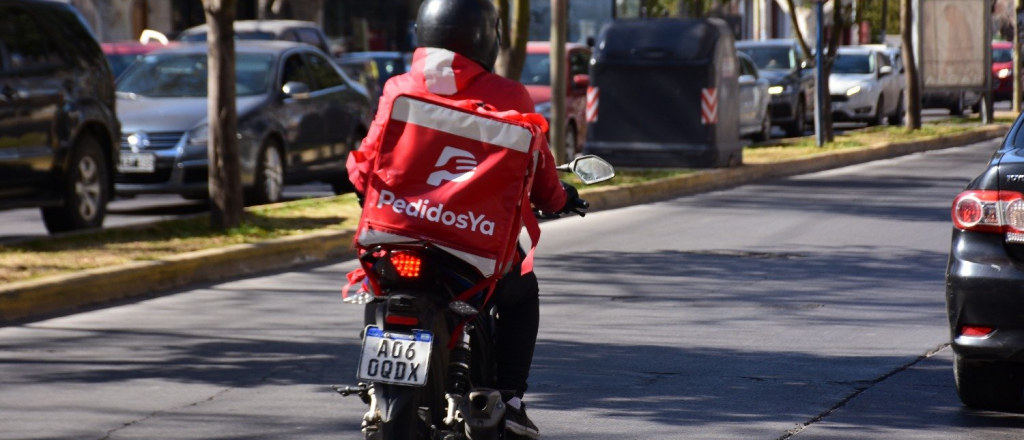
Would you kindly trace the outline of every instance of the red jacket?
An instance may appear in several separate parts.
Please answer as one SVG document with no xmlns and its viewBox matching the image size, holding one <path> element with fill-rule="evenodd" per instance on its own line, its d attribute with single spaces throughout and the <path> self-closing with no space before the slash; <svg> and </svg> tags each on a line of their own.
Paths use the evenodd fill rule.
<svg viewBox="0 0 1024 440">
<path fill-rule="evenodd" d="M 380 144 L 383 128 L 391 113 L 393 99 L 404 93 L 431 93 L 455 100 L 478 100 L 490 105 L 501 111 L 515 110 L 521 113 L 534 113 L 533 102 L 522 84 L 485 71 L 479 64 L 454 52 L 435 48 L 420 48 L 415 51 L 411 71 L 389 79 L 385 85 L 376 116 L 367 134 L 358 150 L 359 154 L 369 157 L 375 156 Z M 530 195 L 531 204 L 544 211 L 557 212 L 565 206 L 566 194 L 560 183 L 555 168 L 554 158 L 548 148 L 543 148 L 542 159 L 538 167 Z M 359 163 L 350 155 L 347 165 L 350 180 L 359 194 L 365 194 L 371 160 Z"/>
</svg>

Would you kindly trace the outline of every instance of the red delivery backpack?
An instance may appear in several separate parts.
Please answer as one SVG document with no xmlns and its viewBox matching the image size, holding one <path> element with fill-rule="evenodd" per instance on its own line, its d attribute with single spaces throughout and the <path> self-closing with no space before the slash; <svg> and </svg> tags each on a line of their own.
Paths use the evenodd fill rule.
<svg viewBox="0 0 1024 440">
<path fill-rule="evenodd" d="M 524 227 L 528 233 L 531 248 L 538 242 L 540 230 L 530 208 L 529 193 L 545 140 L 546 121 L 540 115 L 498 111 L 478 101 L 455 101 L 432 95 L 424 96 L 401 95 L 394 100 L 390 117 L 384 126 L 379 149 L 374 157 L 356 157 L 357 161 L 372 161 L 362 214 L 356 236 L 356 245 L 359 250 L 386 243 L 430 242 L 476 267 L 490 283 L 507 272 L 515 262 L 517 242 Z M 524 265 L 524 273 L 532 261 L 532 248 Z"/>
</svg>

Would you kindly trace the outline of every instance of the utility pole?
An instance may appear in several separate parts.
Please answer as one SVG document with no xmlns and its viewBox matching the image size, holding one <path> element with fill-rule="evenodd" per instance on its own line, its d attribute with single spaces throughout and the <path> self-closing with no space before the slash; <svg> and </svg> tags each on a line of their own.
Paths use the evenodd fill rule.
<svg viewBox="0 0 1024 440">
<path fill-rule="evenodd" d="M 881 24 L 880 33 L 881 44 L 886 44 L 887 28 L 888 2 L 888 0 L 882 0 Z"/>
<path fill-rule="evenodd" d="M 817 24 L 816 28 L 817 35 L 815 60 L 816 72 L 815 86 L 816 92 L 816 102 L 814 114 L 816 141 L 816 146 L 821 147 L 825 145 L 825 94 L 829 88 L 824 79 L 824 55 L 824 0 L 816 0 L 815 3 Z M 797 115 L 797 117 L 802 117 L 802 115 Z M 837 2 L 840 0 L 832 0 Z"/>
<path fill-rule="evenodd" d="M 1012 100 L 1013 104 L 1013 111 L 1019 114 L 1021 110 L 1022 91 L 1021 82 L 1021 74 L 1020 69 L 1022 64 L 1020 54 L 1020 38 L 1019 17 L 1021 13 L 1022 4 L 1021 0 L 1015 0 L 1013 27 L 1013 43 L 1012 66 L 1013 94 Z"/>
<path fill-rule="evenodd" d="M 566 51 L 567 29 L 567 0 L 551 0 L 551 17 L 552 21 L 550 39 L 550 66 L 551 88 L 550 141 L 556 164 L 566 163 L 566 144 L 565 140 L 566 132 L 566 102 L 567 86 Z"/>
</svg>

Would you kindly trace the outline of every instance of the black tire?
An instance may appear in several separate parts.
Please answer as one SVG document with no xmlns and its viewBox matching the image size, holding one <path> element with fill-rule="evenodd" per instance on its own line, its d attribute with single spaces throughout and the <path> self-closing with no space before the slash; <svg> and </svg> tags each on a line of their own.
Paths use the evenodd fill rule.
<svg viewBox="0 0 1024 440">
<path fill-rule="evenodd" d="M 761 130 L 750 137 L 755 142 L 763 142 L 771 139 L 772 124 L 771 122 L 770 109 L 766 109 L 764 117 L 761 124 Z"/>
<path fill-rule="evenodd" d="M 889 125 L 896 126 L 902 125 L 903 123 L 905 112 L 905 108 L 904 97 L 901 91 L 897 107 L 894 113 L 888 117 L 888 121 Z"/>
<path fill-rule="evenodd" d="M 789 123 L 784 128 L 788 137 L 796 137 L 803 136 L 805 129 L 805 109 L 803 101 L 803 97 L 799 97 L 797 103 L 796 110 L 793 122 Z"/>
<path fill-rule="evenodd" d="M 252 205 L 266 204 L 279 202 L 282 198 L 284 179 L 284 163 L 282 149 L 278 141 L 268 138 L 261 147 L 256 162 L 254 186 L 249 188 L 247 200 Z"/>
<path fill-rule="evenodd" d="M 98 228 L 102 226 L 108 203 L 111 197 L 110 191 L 111 175 L 106 157 L 99 142 L 91 136 L 84 136 L 74 145 L 68 168 L 58 187 L 63 200 L 62 206 L 42 209 L 42 216 L 47 230 L 51 233 L 56 233 L 77 230 Z"/>
<path fill-rule="evenodd" d="M 880 95 L 877 102 L 876 107 L 876 112 L 873 118 L 868 121 L 868 126 L 876 126 L 885 124 L 886 116 L 884 110 L 884 103 L 885 105 L 884 96 Z"/>
<path fill-rule="evenodd" d="M 950 115 L 956 117 L 964 115 L 965 109 L 965 104 L 964 100 L 965 98 L 962 92 L 955 101 L 951 103 L 949 107 Z"/>
<path fill-rule="evenodd" d="M 565 135 L 564 145 L 565 151 L 565 163 L 571 162 L 578 155 L 577 136 L 576 126 L 570 123 L 567 127 Z"/>
<path fill-rule="evenodd" d="M 967 361 L 955 354 L 954 372 L 958 396 L 963 404 L 972 408 L 988 410 L 1015 410 L 1019 408 L 1024 384 L 1021 373 L 1020 366 L 1003 362 L 975 362 Z"/>
</svg>

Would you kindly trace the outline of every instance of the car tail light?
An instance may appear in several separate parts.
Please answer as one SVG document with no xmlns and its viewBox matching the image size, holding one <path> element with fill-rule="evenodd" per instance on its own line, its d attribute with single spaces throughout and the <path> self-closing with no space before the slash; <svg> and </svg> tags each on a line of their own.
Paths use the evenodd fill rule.
<svg viewBox="0 0 1024 440">
<path fill-rule="evenodd" d="M 975 326 L 962 326 L 960 334 L 961 336 L 976 337 L 982 337 L 986 336 L 990 334 L 995 330 L 991 327 Z"/>
<path fill-rule="evenodd" d="M 391 254 L 390 262 L 394 267 L 398 275 L 405 278 L 416 278 L 420 275 L 422 263 L 422 259 L 417 255 L 407 252 L 395 252 Z"/>
<path fill-rule="evenodd" d="M 1008 241 L 1019 241 L 1024 242 L 1024 193 L 1011 191 L 969 190 L 959 194 L 955 199 L 952 206 L 952 217 L 954 225 L 958 229 L 983 232 L 1006 233 Z"/>
</svg>

